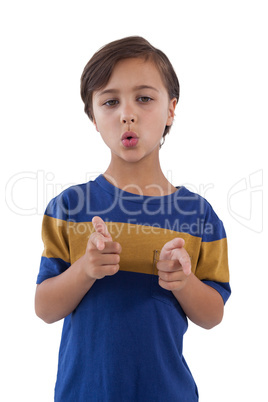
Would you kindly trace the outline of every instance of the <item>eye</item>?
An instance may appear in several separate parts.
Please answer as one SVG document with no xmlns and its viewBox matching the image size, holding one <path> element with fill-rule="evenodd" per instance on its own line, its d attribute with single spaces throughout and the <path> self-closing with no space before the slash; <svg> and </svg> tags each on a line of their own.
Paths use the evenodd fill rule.
<svg viewBox="0 0 268 402">
<path fill-rule="evenodd" d="M 137 100 L 143 103 L 147 103 L 153 100 L 153 99 L 147 96 L 142 96 L 137 99 Z"/>
<path fill-rule="evenodd" d="M 106 106 L 111 106 L 109 107 L 115 106 L 119 103 L 118 100 L 112 99 L 107 101 L 103 104 Z"/>
</svg>

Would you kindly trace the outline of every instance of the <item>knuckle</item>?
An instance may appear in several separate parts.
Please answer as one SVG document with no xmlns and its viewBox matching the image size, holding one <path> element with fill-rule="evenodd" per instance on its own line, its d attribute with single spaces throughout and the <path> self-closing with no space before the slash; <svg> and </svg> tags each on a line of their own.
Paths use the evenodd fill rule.
<svg viewBox="0 0 268 402">
<path fill-rule="evenodd" d="M 117 264 L 110 266 L 109 269 L 108 269 L 106 274 L 109 275 L 113 275 L 118 272 L 119 268 L 119 265 Z"/>
<path fill-rule="evenodd" d="M 89 251 L 87 255 L 88 259 L 88 263 L 91 265 L 95 266 L 97 263 L 97 257 L 96 253 L 92 252 Z"/>
<path fill-rule="evenodd" d="M 163 279 L 168 282 L 170 277 L 169 273 L 165 272 L 163 276 Z"/>
<path fill-rule="evenodd" d="M 95 279 L 99 279 L 103 278 L 104 275 L 103 274 L 100 270 L 96 269 L 96 267 L 92 267 L 89 271 L 89 275 L 93 278 Z"/>
<path fill-rule="evenodd" d="M 115 256 L 115 263 L 118 264 L 119 264 L 120 260 L 120 257 L 117 253 Z"/>
<path fill-rule="evenodd" d="M 171 260 L 170 263 L 170 269 L 173 270 L 177 269 L 178 267 L 178 261 L 176 260 Z"/>
<path fill-rule="evenodd" d="M 121 243 L 115 242 L 114 243 L 114 250 L 116 253 L 120 253 L 122 249 L 121 245 L 119 244 Z"/>
<path fill-rule="evenodd" d="M 167 285 L 166 289 L 172 291 L 173 289 L 174 291 L 177 286 L 177 283 L 175 282 L 168 282 Z"/>
<path fill-rule="evenodd" d="M 116 264 L 113 268 L 114 273 L 117 273 L 119 269 L 119 264 Z"/>
<path fill-rule="evenodd" d="M 171 287 L 170 283 L 168 283 L 165 285 L 165 289 L 171 291 L 172 290 Z"/>
</svg>

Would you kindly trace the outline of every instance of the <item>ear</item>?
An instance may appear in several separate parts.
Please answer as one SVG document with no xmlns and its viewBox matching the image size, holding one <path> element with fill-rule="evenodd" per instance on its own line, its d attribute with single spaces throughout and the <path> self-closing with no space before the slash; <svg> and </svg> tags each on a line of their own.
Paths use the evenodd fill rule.
<svg viewBox="0 0 268 402">
<path fill-rule="evenodd" d="M 170 100 L 168 111 L 168 116 L 166 126 L 171 126 L 173 122 L 175 115 L 175 109 L 177 104 L 177 100 L 178 99 L 174 98 Z"/>
<path fill-rule="evenodd" d="M 99 132 L 95 118 L 93 116 L 93 123 L 97 131 L 98 132 Z"/>
</svg>

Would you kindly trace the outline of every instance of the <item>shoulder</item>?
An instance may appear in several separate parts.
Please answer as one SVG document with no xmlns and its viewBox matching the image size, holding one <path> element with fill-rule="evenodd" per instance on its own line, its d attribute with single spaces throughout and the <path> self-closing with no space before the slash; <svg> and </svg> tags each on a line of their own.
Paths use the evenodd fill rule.
<svg viewBox="0 0 268 402">
<path fill-rule="evenodd" d="M 99 183 L 99 176 L 95 180 L 91 180 L 85 183 L 70 186 L 64 190 L 50 201 L 44 214 L 58 219 L 67 220 L 73 220 L 77 221 L 84 220 L 91 210 L 97 210 L 97 206 L 104 197 L 102 196 L 103 190 Z"/>
<path fill-rule="evenodd" d="M 181 199 L 182 208 L 184 208 L 185 213 L 189 214 L 189 220 L 194 219 L 195 221 L 198 219 L 203 228 L 203 241 L 208 241 L 217 240 L 227 236 L 226 235 L 223 223 L 208 200 L 199 194 L 189 190 L 185 187 L 181 187 L 181 191 L 179 192 Z"/>
<path fill-rule="evenodd" d="M 199 194 L 191 191 L 186 188 L 187 187 L 182 186 L 178 192 L 177 199 L 188 212 L 194 214 L 199 214 L 203 216 L 203 217 L 219 220 L 219 219 L 216 213 L 211 205 L 206 198 L 205 198 Z"/>
<path fill-rule="evenodd" d="M 90 182 L 87 183 L 79 184 L 71 186 L 64 190 L 50 201 L 47 206 L 45 213 L 47 215 L 59 219 L 67 219 L 67 215 L 70 215 L 71 212 L 77 211 L 81 209 L 85 201 L 86 196 L 87 192 L 87 188 L 90 186 Z"/>
</svg>

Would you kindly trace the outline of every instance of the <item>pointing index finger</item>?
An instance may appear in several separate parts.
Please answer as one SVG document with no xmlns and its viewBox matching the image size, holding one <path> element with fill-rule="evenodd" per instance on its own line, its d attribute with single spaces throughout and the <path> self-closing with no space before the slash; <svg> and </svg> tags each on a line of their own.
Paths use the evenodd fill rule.
<svg viewBox="0 0 268 402">
<path fill-rule="evenodd" d="M 96 232 L 102 234 L 103 236 L 111 241 L 112 241 L 112 238 L 105 223 L 99 216 L 96 216 L 92 218 L 92 223 Z"/>
<path fill-rule="evenodd" d="M 177 259 L 181 265 L 182 268 L 186 276 L 190 275 L 191 271 L 191 260 L 189 256 L 189 255 L 184 247 L 185 245 L 185 240 L 181 238 L 175 238 L 165 244 L 162 249 L 160 255 L 160 260 L 170 259 L 171 260 Z"/>
<path fill-rule="evenodd" d="M 105 223 L 99 216 L 96 216 L 92 218 L 92 223 L 95 230 L 95 231 L 91 236 L 91 241 L 98 249 L 99 250 L 103 250 L 105 247 L 105 243 L 108 241 L 112 241 L 112 238 Z"/>
<path fill-rule="evenodd" d="M 170 259 L 170 255 L 174 253 L 174 250 L 184 247 L 185 243 L 184 239 L 180 238 L 174 238 L 166 243 L 163 247 L 160 253 L 160 260 L 163 259 Z"/>
</svg>

